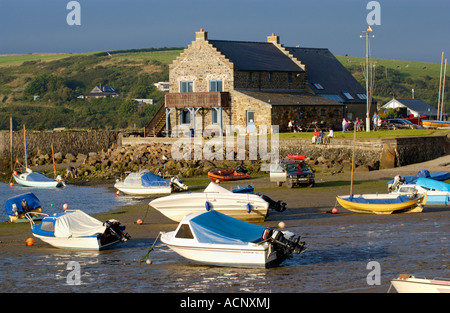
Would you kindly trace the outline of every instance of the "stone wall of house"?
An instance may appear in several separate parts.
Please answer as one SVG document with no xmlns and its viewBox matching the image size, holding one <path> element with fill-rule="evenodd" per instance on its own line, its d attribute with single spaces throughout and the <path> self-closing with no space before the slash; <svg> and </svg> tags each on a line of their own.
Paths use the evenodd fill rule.
<svg viewBox="0 0 450 313">
<path fill-rule="evenodd" d="M 169 67 L 170 92 L 175 93 L 180 92 L 180 81 L 193 81 L 193 92 L 209 92 L 209 80 L 222 80 L 223 91 L 229 91 L 233 90 L 234 83 L 233 68 L 233 64 L 207 41 L 207 32 L 196 32 L 196 40 L 191 43 L 177 58 Z"/>
<path fill-rule="evenodd" d="M 286 132 L 289 120 L 293 120 L 301 126 L 305 130 L 309 128 L 314 128 L 315 122 L 323 129 L 327 129 L 330 127 L 337 129 L 340 125 L 344 114 L 343 110 L 344 110 L 343 106 L 272 106 L 272 120 L 278 122 L 280 132 Z"/>
<path fill-rule="evenodd" d="M 239 127 L 247 127 L 247 117 L 246 112 L 250 110 L 254 111 L 255 121 L 255 126 L 257 133 L 261 128 L 263 126 L 268 127 L 265 129 L 270 129 L 272 124 L 271 111 L 271 106 L 266 103 L 245 95 L 236 91 L 231 92 L 231 105 L 232 117 L 233 125 Z"/>
</svg>

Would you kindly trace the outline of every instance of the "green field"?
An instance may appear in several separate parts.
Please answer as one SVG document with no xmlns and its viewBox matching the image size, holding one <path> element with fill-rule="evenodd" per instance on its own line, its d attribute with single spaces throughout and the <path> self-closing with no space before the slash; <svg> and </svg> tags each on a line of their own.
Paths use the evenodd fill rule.
<svg viewBox="0 0 450 313">
<path fill-rule="evenodd" d="M 27 54 L 23 55 L 0 55 L 0 67 L 20 65 L 25 62 L 30 61 L 37 61 L 39 60 L 43 62 L 46 61 L 50 61 L 62 59 L 63 59 L 73 55 L 71 54 Z"/>
</svg>

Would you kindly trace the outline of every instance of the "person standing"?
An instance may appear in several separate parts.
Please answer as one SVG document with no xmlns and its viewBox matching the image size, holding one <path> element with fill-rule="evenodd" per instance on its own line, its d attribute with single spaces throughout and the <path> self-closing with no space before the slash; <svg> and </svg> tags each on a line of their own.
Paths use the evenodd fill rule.
<svg viewBox="0 0 450 313">
<path fill-rule="evenodd" d="M 346 130 L 347 123 L 345 118 L 343 118 L 342 123 L 342 131 L 345 132 Z"/>
</svg>

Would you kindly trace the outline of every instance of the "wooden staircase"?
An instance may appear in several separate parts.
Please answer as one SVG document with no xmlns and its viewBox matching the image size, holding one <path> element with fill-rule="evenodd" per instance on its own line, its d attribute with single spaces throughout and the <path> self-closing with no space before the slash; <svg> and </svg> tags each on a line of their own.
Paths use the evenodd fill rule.
<svg viewBox="0 0 450 313">
<path fill-rule="evenodd" d="M 144 129 L 144 133 L 146 137 L 158 137 L 162 136 L 162 131 L 165 129 L 166 125 L 166 112 L 164 102 L 159 109 L 150 121 L 145 127 Z"/>
</svg>

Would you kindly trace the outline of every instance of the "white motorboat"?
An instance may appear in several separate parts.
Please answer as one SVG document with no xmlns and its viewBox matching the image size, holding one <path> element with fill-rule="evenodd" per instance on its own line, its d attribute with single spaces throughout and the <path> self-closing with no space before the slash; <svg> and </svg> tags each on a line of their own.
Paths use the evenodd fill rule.
<svg viewBox="0 0 450 313">
<path fill-rule="evenodd" d="M 260 196 L 253 194 L 234 193 L 220 186 L 212 181 L 203 192 L 194 192 L 167 196 L 154 199 L 148 204 L 173 221 L 180 222 L 184 216 L 190 213 L 212 210 L 219 211 L 225 214 L 241 220 L 260 222 L 264 221 L 268 213 L 269 203 Z"/>
<path fill-rule="evenodd" d="M 37 172 L 33 172 L 30 168 L 26 168 L 24 172 L 19 174 L 15 171 L 13 174 L 15 181 L 22 186 L 31 187 L 49 188 L 60 187 L 65 186 L 65 183 L 59 174 L 55 179 L 53 179 L 48 177 L 41 173 Z"/>
<path fill-rule="evenodd" d="M 138 196 L 146 196 L 160 194 L 170 194 L 174 190 L 187 190 L 188 187 L 175 177 L 169 179 L 163 178 L 155 174 L 151 173 L 148 169 L 144 169 L 139 172 L 133 172 L 128 175 L 123 181 L 117 181 L 114 186 L 119 191 L 129 195 Z"/>
<path fill-rule="evenodd" d="M 418 178 L 415 183 L 404 183 L 402 177 L 396 176 L 392 185 L 389 185 L 388 189 L 391 193 L 403 195 L 418 194 L 427 194 L 427 201 L 422 205 L 434 205 L 445 206 L 450 205 L 450 184 L 432 179 L 428 178 Z"/>
<path fill-rule="evenodd" d="M 102 250 L 110 247 L 118 243 L 127 241 L 130 237 L 125 231 L 125 226 L 121 225 L 117 220 L 109 220 L 103 223 L 96 219 L 79 210 L 68 210 L 61 213 L 55 213 L 51 216 L 40 213 L 45 216 L 40 224 L 35 224 L 28 212 L 25 215 L 31 223 L 31 230 L 33 235 L 46 243 L 58 248 L 69 249 L 94 250 Z"/>
<path fill-rule="evenodd" d="M 406 274 L 402 274 L 396 279 L 391 280 L 391 283 L 397 291 L 399 293 L 450 293 L 450 280 L 436 279 L 417 278 L 411 275 Z"/>
<path fill-rule="evenodd" d="M 197 262 L 221 266 L 250 267 L 271 267 L 280 265 L 283 261 L 294 253 L 301 253 L 306 243 L 299 241 L 300 235 L 296 239 L 292 232 L 286 231 L 279 231 L 241 221 L 216 211 L 203 212 L 191 213 L 184 217 L 175 231 L 161 233 L 161 241 L 183 257 Z"/>
</svg>

